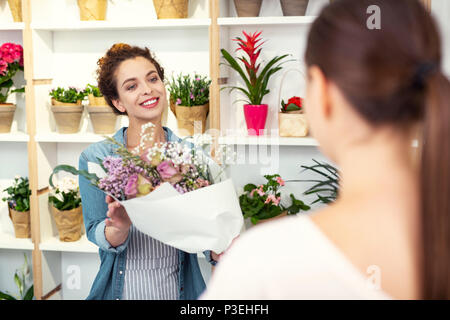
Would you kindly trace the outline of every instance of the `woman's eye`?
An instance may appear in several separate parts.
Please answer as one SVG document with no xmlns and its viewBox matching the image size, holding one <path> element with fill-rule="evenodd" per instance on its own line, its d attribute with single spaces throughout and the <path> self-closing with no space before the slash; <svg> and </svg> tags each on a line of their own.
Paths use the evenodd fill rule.
<svg viewBox="0 0 450 320">
<path fill-rule="evenodd" d="M 137 85 L 132 85 L 128 87 L 127 86 L 127 90 L 133 90 L 136 86 Z"/>
<path fill-rule="evenodd" d="M 158 81 L 158 78 L 156 77 L 154 77 L 149 80 L 152 82 L 154 82 Z"/>
</svg>

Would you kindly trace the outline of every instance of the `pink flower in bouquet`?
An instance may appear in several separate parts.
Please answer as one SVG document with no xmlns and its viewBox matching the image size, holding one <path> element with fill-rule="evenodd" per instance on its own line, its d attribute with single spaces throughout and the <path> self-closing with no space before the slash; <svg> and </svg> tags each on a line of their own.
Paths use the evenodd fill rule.
<svg viewBox="0 0 450 320">
<path fill-rule="evenodd" d="M 172 162 L 170 161 L 163 161 L 157 166 L 157 170 L 160 174 L 162 179 L 164 180 L 168 180 L 169 179 L 173 176 L 177 174 L 178 172 L 173 166 Z"/>
<path fill-rule="evenodd" d="M 137 197 L 143 196 L 148 194 L 149 193 L 154 189 L 150 181 L 144 177 L 140 174 L 138 176 L 137 186 L 137 190 L 138 192 Z"/>
<path fill-rule="evenodd" d="M 210 185 L 209 181 L 201 178 L 198 178 L 196 181 L 197 184 L 199 188 L 205 187 Z"/>
<path fill-rule="evenodd" d="M 127 197 L 127 199 L 135 198 L 138 192 L 137 186 L 138 188 L 138 175 L 136 174 L 134 174 L 130 176 L 124 190 L 125 194 Z"/>
</svg>

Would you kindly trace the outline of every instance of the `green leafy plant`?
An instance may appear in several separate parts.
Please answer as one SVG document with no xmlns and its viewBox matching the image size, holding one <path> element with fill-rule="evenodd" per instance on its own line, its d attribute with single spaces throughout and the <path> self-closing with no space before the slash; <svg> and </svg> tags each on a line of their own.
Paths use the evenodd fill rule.
<svg viewBox="0 0 450 320">
<path fill-rule="evenodd" d="M 53 205 L 56 208 L 61 211 L 67 210 L 71 210 L 77 208 L 81 205 L 81 198 L 79 192 L 79 188 L 76 179 L 67 177 L 65 177 L 61 182 L 57 183 L 57 186 L 51 189 L 51 192 L 49 198 L 49 203 Z"/>
<path fill-rule="evenodd" d="M 257 61 L 262 49 L 260 47 L 263 43 L 257 43 L 263 39 L 257 37 L 261 36 L 261 32 L 256 32 L 250 35 L 243 31 L 246 41 L 238 37 L 233 40 L 238 42 L 239 48 L 235 51 L 242 50 L 246 53 L 247 57 L 238 57 L 238 59 L 245 64 L 245 72 L 241 67 L 237 61 L 233 58 L 229 52 L 224 49 L 220 49 L 223 57 L 227 63 L 221 63 L 233 69 L 238 73 L 245 83 L 246 89 L 236 86 L 223 87 L 223 89 L 229 88 L 230 92 L 234 90 L 240 90 L 247 98 L 246 102 L 253 105 L 260 105 L 264 96 L 271 92 L 267 88 L 270 77 L 283 68 L 280 66 L 287 61 L 281 62 L 284 59 L 289 55 L 287 54 L 275 57 L 269 61 L 259 74 L 258 73 L 261 64 L 256 62 Z"/>
<path fill-rule="evenodd" d="M 184 75 L 180 73 L 177 77 L 172 76 L 168 83 L 168 90 L 170 94 L 170 99 L 175 105 L 190 106 L 194 106 L 203 105 L 209 102 L 209 89 L 211 82 L 206 76 L 202 76 L 195 73 L 193 76 L 189 75 Z"/>
<path fill-rule="evenodd" d="M 85 89 L 84 91 L 86 95 L 92 94 L 95 97 L 103 97 L 102 92 L 101 94 L 100 89 L 96 86 L 89 84 L 87 84 Z"/>
<path fill-rule="evenodd" d="M 57 101 L 64 103 L 77 103 L 77 101 L 82 100 L 87 96 L 85 90 L 83 90 L 73 87 L 66 88 L 60 87 L 55 88 L 57 89 L 52 89 L 49 93 L 49 95 Z"/>
<path fill-rule="evenodd" d="M 32 285 L 26 290 L 26 281 L 30 274 L 30 272 L 26 255 L 24 254 L 25 261 L 21 268 L 15 272 L 14 277 L 14 281 L 17 286 L 19 290 L 19 296 L 14 296 L 4 292 L 0 291 L 0 300 L 32 300 L 34 295 L 34 286 Z"/>
<path fill-rule="evenodd" d="M 29 181 L 27 177 L 16 176 L 13 185 L 3 190 L 7 192 L 9 196 L 1 199 L 3 201 L 7 201 L 9 208 L 13 209 L 13 210 L 21 212 L 25 212 L 30 210 L 30 204 L 29 200 L 31 193 L 29 186 Z"/>
<path fill-rule="evenodd" d="M 4 43 L 0 48 L 0 103 L 5 103 L 10 93 L 19 92 L 23 93 L 26 89 L 24 87 L 11 90 L 11 88 L 14 84 L 12 79 L 19 70 L 24 71 L 23 50 L 22 46 L 18 44 L 8 43 Z"/>
<path fill-rule="evenodd" d="M 338 170 L 333 166 L 325 162 L 321 163 L 312 158 L 315 165 L 309 166 L 302 165 L 301 167 L 305 169 L 302 172 L 309 170 L 325 178 L 320 180 L 297 180 L 295 181 L 310 182 L 314 182 L 317 183 L 304 192 L 305 195 L 316 194 L 318 198 L 312 204 L 319 202 L 326 204 L 328 204 L 335 201 L 338 195 L 339 187 L 339 179 L 340 179 Z"/>
<path fill-rule="evenodd" d="M 282 179 L 278 174 L 272 175 L 264 175 L 268 183 L 257 186 L 251 183 L 244 185 L 244 194 L 240 195 L 239 200 L 240 206 L 245 219 L 250 218 L 253 225 L 256 224 L 258 221 L 275 217 L 286 211 L 288 215 L 296 214 L 302 210 L 306 211 L 310 209 L 304 202 L 295 198 L 293 194 L 290 194 L 290 198 L 292 202 L 290 206 L 284 206 L 281 202 L 281 193 L 277 190 L 286 183 Z"/>
</svg>

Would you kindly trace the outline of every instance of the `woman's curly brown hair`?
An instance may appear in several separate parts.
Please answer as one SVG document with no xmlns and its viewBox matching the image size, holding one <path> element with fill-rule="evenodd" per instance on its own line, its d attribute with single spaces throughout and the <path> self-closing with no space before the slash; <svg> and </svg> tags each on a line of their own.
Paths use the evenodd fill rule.
<svg viewBox="0 0 450 320">
<path fill-rule="evenodd" d="M 164 70 L 156 60 L 147 47 L 143 48 L 122 43 L 116 43 L 106 52 L 105 56 L 98 60 L 97 77 L 98 86 L 106 101 L 116 114 L 125 115 L 127 112 L 121 112 L 114 107 L 112 100 L 119 98 L 115 74 L 118 67 L 123 61 L 139 57 L 143 57 L 149 60 L 155 67 L 161 80 L 164 81 Z"/>
</svg>

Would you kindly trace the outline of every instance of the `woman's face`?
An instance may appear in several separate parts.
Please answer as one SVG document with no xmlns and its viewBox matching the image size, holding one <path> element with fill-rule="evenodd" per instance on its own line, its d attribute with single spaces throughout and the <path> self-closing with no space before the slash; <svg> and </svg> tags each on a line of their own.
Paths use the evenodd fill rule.
<svg viewBox="0 0 450 320">
<path fill-rule="evenodd" d="M 147 59 L 143 57 L 138 57 L 126 60 L 121 63 L 115 73 L 116 78 L 116 82 L 119 99 L 112 101 L 115 107 L 120 111 L 128 114 L 130 121 L 134 119 L 146 122 L 150 121 L 155 123 L 160 121 L 163 112 L 167 104 L 166 94 L 166 90 L 163 82 L 159 76 L 155 66 Z"/>
</svg>

